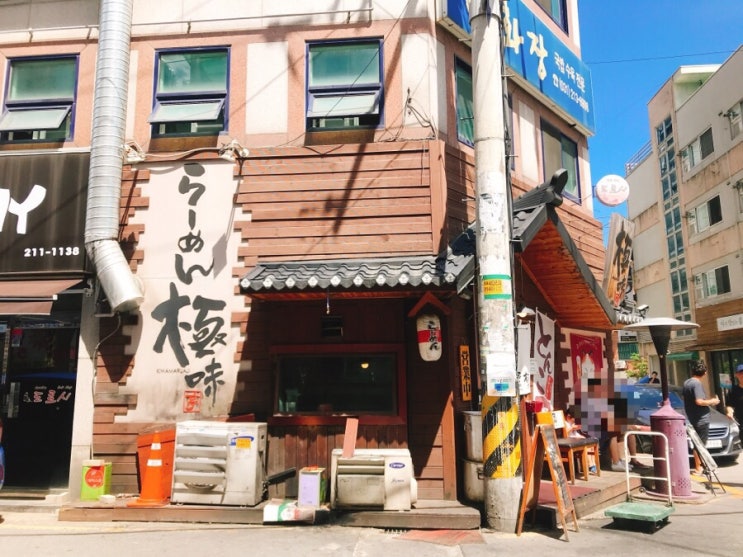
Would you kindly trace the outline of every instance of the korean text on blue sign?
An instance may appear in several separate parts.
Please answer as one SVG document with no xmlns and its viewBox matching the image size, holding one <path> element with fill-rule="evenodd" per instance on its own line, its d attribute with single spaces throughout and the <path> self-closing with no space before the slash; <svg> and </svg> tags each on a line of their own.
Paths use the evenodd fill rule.
<svg viewBox="0 0 743 557">
<path fill-rule="evenodd" d="M 555 103 L 585 129 L 592 133 L 595 129 L 592 88 L 590 70 L 552 31 L 519 0 L 510 0 L 503 3 L 503 21 L 506 65 L 544 96 Z M 466 0 L 447 0 L 445 17 L 468 35 L 472 35 Z"/>
</svg>

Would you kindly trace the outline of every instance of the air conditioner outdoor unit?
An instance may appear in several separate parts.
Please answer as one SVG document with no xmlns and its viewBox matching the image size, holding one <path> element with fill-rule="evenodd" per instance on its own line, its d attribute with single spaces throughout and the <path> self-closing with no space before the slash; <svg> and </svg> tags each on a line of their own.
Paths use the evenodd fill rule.
<svg viewBox="0 0 743 557">
<path fill-rule="evenodd" d="M 232 422 L 188 420 L 176 424 L 171 502 L 216 505 L 255 506 L 263 500 L 267 449 L 267 424 L 255 422 Z"/>
<path fill-rule="evenodd" d="M 412 460 L 408 449 L 356 449 L 352 457 L 346 458 L 342 456 L 342 449 L 333 449 L 331 457 L 331 508 L 382 508 L 386 510 L 410 510 L 417 501 L 417 483 L 414 477 Z"/>
</svg>

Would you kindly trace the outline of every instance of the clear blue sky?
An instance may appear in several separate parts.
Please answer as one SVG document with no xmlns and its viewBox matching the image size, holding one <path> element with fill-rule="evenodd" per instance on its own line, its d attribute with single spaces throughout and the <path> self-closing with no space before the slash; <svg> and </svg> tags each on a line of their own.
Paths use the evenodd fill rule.
<svg viewBox="0 0 743 557">
<path fill-rule="evenodd" d="M 723 63 L 743 42 L 743 0 L 578 0 L 582 55 L 583 61 L 591 70 L 595 116 L 595 135 L 589 139 L 589 152 L 593 185 L 606 174 L 624 175 L 624 165 L 650 138 L 646 104 L 680 65 Z M 626 217 L 626 203 L 616 207 L 606 207 L 594 198 L 594 215 L 603 224 L 605 243 L 611 214 L 616 211 Z"/>
</svg>

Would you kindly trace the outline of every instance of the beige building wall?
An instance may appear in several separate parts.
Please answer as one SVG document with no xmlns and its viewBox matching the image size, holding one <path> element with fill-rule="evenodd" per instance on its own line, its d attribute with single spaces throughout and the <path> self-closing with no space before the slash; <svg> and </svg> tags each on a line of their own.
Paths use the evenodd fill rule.
<svg viewBox="0 0 743 557">
<path fill-rule="evenodd" d="M 672 117 L 685 263 L 693 321 L 700 325 L 693 335 L 672 339 L 669 351 L 698 351 L 700 357 L 709 363 L 730 351 L 743 349 L 743 222 L 743 132 L 733 133 L 743 100 L 743 49 L 739 49 L 721 65 L 680 67 L 648 102 L 649 130 L 653 146 L 653 155 L 629 174 L 630 190 L 629 215 L 639 228 L 635 250 L 635 273 L 638 302 L 651 304 L 650 316 L 661 316 L 655 309 L 672 312 L 670 284 L 667 288 L 669 271 L 667 249 L 663 244 L 667 236 L 658 162 L 656 127 L 668 116 Z M 695 277 L 725 267 L 728 271 L 730 290 L 702 295 L 695 287 Z M 697 156 L 693 164 L 687 163 L 692 147 L 700 146 L 700 136 L 711 133 L 713 149 L 703 158 Z M 716 205 L 719 197 L 720 218 L 700 227 L 695 226 L 695 216 Z M 719 392 L 725 369 L 714 369 L 709 388 L 714 392 Z M 658 197 L 654 203 L 650 192 L 639 184 L 651 184 Z M 685 377 L 675 361 L 677 381 Z"/>
</svg>

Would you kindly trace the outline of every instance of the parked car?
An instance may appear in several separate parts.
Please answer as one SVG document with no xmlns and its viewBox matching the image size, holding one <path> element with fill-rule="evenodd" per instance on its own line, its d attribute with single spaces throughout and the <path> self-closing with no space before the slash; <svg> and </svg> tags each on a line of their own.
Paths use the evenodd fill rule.
<svg viewBox="0 0 743 557">
<path fill-rule="evenodd" d="M 739 425 L 714 408 L 710 408 L 712 413 L 708 438 L 706 447 L 712 457 L 716 459 L 734 462 L 742 451 Z M 643 425 L 651 425 L 650 416 L 660 408 L 663 402 L 661 385 L 653 384 L 632 384 L 621 387 L 620 392 L 628 401 L 627 413 L 631 420 Z M 685 416 L 684 406 L 681 387 L 674 385 L 669 385 L 669 400 L 673 409 Z M 649 439 L 638 436 L 641 451 L 646 452 Z"/>
</svg>

